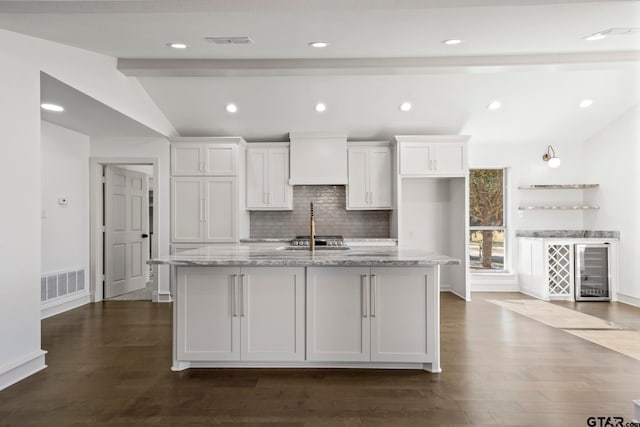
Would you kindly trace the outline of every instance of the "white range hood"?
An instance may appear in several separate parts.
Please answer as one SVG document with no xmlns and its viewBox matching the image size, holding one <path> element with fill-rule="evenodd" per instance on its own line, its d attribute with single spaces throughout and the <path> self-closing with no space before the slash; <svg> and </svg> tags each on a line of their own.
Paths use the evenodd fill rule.
<svg viewBox="0 0 640 427">
<path fill-rule="evenodd" d="M 290 133 L 290 185 L 346 185 L 348 180 L 347 171 L 347 135 L 335 133 Z"/>
</svg>

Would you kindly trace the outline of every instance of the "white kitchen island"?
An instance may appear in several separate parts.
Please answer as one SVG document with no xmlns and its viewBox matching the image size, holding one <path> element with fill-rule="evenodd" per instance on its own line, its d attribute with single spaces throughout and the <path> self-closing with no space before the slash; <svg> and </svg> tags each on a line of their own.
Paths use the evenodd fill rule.
<svg viewBox="0 0 640 427">
<path fill-rule="evenodd" d="M 235 244 L 211 246 L 149 261 L 156 264 L 170 264 L 176 269 L 173 340 L 173 370 L 201 367 L 229 368 L 234 367 L 308 367 L 420 369 L 440 373 L 439 298 L 440 266 L 461 262 L 449 257 L 417 250 L 403 250 L 396 247 L 360 247 L 347 250 L 318 250 L 314 252 L 283 249 L 276 244 Z"/>
</svg>

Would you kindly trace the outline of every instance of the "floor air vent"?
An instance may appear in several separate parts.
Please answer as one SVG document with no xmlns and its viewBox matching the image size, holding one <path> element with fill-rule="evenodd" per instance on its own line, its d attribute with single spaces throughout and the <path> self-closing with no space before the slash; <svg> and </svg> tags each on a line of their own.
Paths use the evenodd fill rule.
<svg viewBox="0 0 640 427">
<path fill-rule="evenodd" d="M 47 302 L 59 298 L 85 291 L 85 269 L 78 269 L 65 272 L 53 273 L 45 275 L 41 277 L 41 302 Z"/>
</svg>

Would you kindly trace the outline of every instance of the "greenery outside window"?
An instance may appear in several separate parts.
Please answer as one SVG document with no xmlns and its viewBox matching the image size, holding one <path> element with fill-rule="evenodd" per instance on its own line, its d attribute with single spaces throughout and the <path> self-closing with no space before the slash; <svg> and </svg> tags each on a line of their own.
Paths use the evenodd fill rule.
<svg viewBox="0 0 640 427">
<path fill-rule="evenodd" d="M 505 199 L 506 189 L 506 169 L 471 169 L 469 178 L 470 234 L 469 248 L 470 256 L 470 266 L 472 273 L 487 272 L 506 272 L 507 239 Z"/>
</svg>

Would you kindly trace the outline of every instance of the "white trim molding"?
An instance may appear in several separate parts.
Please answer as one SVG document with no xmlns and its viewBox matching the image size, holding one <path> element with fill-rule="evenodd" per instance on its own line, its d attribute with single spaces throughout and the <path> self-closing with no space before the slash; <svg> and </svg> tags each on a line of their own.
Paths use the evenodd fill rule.
<svg viewBox="0 0 640 427">
<path fill-rule="evenodd" d="M 41 319 L 45 319 L 79 307 L 87 304 L 91 302 L 91 296 L 89 291 L 87 288 L 85 291 L 79 294 L 75 294 L 65 298 L 58 299 L 49 303 L 43 303 L 41 309 Z"/>
<path fill-rule="evenodd" d="M 154 291 L 152 294 L 152 302 L 161 303 L 169 303 L 173 302 L 172 295 L 168 292 L 162 292 Z"/>
<path fill-rule="evenodd" d="M 510 273 L 483 273 L 479 274 L 471 274 L 470 285 L 472 292 L 521 292 L 517 276 L 517 275 Z"/>
<path fill-rule="evenodd" d="M 640 298 L 638 298 L 626 295 L 619 292 L 617 294 L 617 302 L 621 302 L 630 305 L 638 307 L 640 307 Z"/>
<path fill-rule="evenodd" d="M 46 368 L 45 359 L 46 351 L 42 350 L 39 350 L 13 362 L 0 367 L 0 391 Z"/>
</svg>

